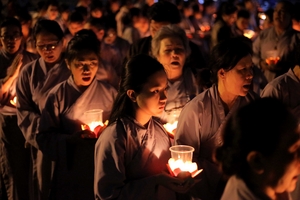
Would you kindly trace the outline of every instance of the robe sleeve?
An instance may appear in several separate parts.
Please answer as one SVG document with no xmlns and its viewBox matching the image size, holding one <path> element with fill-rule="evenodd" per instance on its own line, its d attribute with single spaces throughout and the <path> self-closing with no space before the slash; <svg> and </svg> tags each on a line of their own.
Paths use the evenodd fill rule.
<svg viewBox="0 0 300 200">
<path fill-rule="evenodd" d="M 125 199 L 123 200 L 132 199 L 141 199 L 146 196 L 149 199 L 155 199 L 156 185 L 156 180 L 154 176 L 149 177 L 141 179 L 133 180 L 127 180 L 126 177 L 125 154 L 126 154 L 126 140 L 124 131 L 117 127 L 115 123 L 107 127 L 101 135 L 98 140 L 95 147 L 95 164 L 94 187 L 95 198 L 104 200 L 113 199 Z"/>
<path fill-rule="evenodd" d="M 261 94 L 262 99 L 264 97 L 271 97 L 279 99 L 282 99 L 282 95 L 280 94 L 280 90 L 275 87 L 270 83 L 268 84 L 267 84 L 261 93 Z"/>
<path fill-rule="evenodd" d="M 48 97 L 46 101 L 45 107 L 42 112 L 40 122 L 40 124 L 36 138 L 39 149 L 45 154 L 47 154 L 51 159 L 56 160 L 62 151 L 59 150 L 64 149 L 65 149 L 65 145 L 66 139 L 70 135 L 64 134 L 62 134 L 62 132 L 60 128 L 59 107 L 57 98 L 55 94 L 51 93 Z"/>
<path fill-rule="evenodd" d="M 30 88 L 30 76 L 25 72 L 27 71 L 22 71 L 17 81 L 16 91 L 17 101 L 17 106 L 16 104 L 17 109 L 18 125 L 22 132 L 26 140 L 26 142 L 30 143 L 34 147 L 38 148 L 36 141 L 37 126 L 38 127 L 39 126 L 40 118 L 40 113 L 39 109 L 36 104 L 32 99 L 32 92 Z"/>
<path fill-rule="evenodd" d="M 200 151 L 209 151 L 214 148 L 213 144 L 207 144 L 210 136 L 208 134 L 210 133 L 200 132 L 207 126 L 209 127 L 212 124 L 205 124 L 205 113 L 210 113 L 210 110 L 204 110 L 203 102 L 197 102 L 195 105 L 195 102 L 191 101 L 192 104 L 187 104 L 182 111 L 179 117 L 178 122 L 177 128 L 175 136 L 175 145 L 188 145 L 194 147 L 193 162 L 196 162 L 198 166 L 198 169 L 203 169 L 203 171 L 198 178 L 201 178 L 201 181 L 194 186 L 190 191 L 192 196 L 198 197 L 199 193 L 201 196 L 203 192 L 209 194 L 209 189 L 214 194 L 221 177 L 218 171 L 217 165 L 211 161 L 212 159 L 207 158 L 202 154 L 210 155 L 209 153 L 205 152 L 200 153 Z"/>
</svg>

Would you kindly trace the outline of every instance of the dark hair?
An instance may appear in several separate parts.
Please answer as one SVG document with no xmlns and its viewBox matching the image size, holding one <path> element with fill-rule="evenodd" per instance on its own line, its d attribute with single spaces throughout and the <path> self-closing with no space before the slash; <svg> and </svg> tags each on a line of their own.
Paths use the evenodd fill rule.
<svg viewBox="0 0 300 200">
<path fill-rule="evenodd" d="M 60 6 L 58 2 L 59 1 L 53 0 L 48 0 L 47 2 L 46 0 L 44 7 L 45 5 L 45 10 L 47 10 L 50 5 L 53 6 L 57 7 L 60 13 Z"/>
<path fill-rule="evenodd" d="M 42 20 L 37 21 L 33 29 L 33 37 L 35 41 L 37 36 L 40 32 L 45 32 L 53 34 L 60 40 L 64 37 L 64 34 L 60 26 L 56 21 L 52 20 L 44 19 L 40 19 Z"/>
<path fill-rule="evenodd" d="M 109 122 L 110 124 L 114 122 L 117 118 L 122 117 L 126 115 L 133 116 L 134 109 L 133 104 L 127 95 L 127 90 L 131 89 L 135 91 L 137 94 L 141 92 L 144 86 L 149 80 L 150 77 L 155 73 L 159 71 L 164 70 L 163 66 L 155 59 L 148 55 L 144 54 L 138 54 L 130 59 L 126 64 L 125 68 L 123 69 L 122 76 L 118 93 L 113 106 Z"/>
<path fill-rule="evenodd" d="M 23 9 L 21 10 L 17 13 L 15 17 L 19 20 L 21 24 L 24 23 L 26 23 L 32 20 L 32 16 L 30 14 L 26 9 Z"/>
<path fill-rule="evenodd" d="M 265 14 L 269 19 L 269 20 L 272 24 L 273 20 L 273 17 L 274 9 L 270 8 L 267 10 L 266 10 Z"/>
<path fill-rule="evenodd" d="M 179 11 L 175 4 L 172 3 L 167 1 L 160 1 L 158 2 L 153 4 L 149 9 L 148 16 L 150 20 L 153 20 L 157 22 L 168 22 L 172 24 L 176 24 L 180 22 L 181 20 L 180 12 Z"/>
<path fill-rule="evenodd" d="M 92 1 L 91 6 L 90 4 L 90 9 L 91 11 L 96 10 L 98 9 L 102 11 L 104 7 L 102 2 L 100 1 L 94 1 L 96 0 Z"/>
<path fill-rule="evenodd" d="M 130 8 L 128 13 L 122 17 L 122 21 L 124 25 L 128 25 L 132 24 L 134 16 L 135 17 L 140 17 L 142 15 L 141 10 L 141 9 L 133 7 L 134 8 Z"/>
<path fill-rule="evenodd" d="M 244 9 L 240 9 L 242 10 L 239 10 L 237 14 L 237 18 L 251 19 L 250 18 L 250 12 Z"/>
<path fill-rule="evenodd" d="M 79 6 L 75 7 L 74 11 L 80 13 L 83 17 L 87 17 L 89 13 L 88 12 L 87 8 L 83 6 Z"/>
<path fill-rule="evenodd" d="M 286 12 L 290 14 L 292 16 L 294 15 L 294 11 L 297 11 L 295 10 L 294 9 L 294 4 L 291 2 L 287 0 L 281 0 L 276 3 L 278 4 L 282 3 L 283 4 L 285 9 L 286 9 Z"/>
<path fill-rule="evenodd" d="M 68 18 L 68 23 L 80 23 L 84 22 L 84 18 L 82 14 L 81 13 L 77 11 L 72 11 L 74 12 L 71 12 Z"/>
<path fill-rule="evenodd" d="M 222 19 L 223 14 L 224 15 L 228 15 L 232 14 L 237 11 L 237 7 L 232 3 L 228 2 L 222 2 L 219 7 L 217 12 L 217 16 L 216 20 L 218 20 Z"/>
<path fill-rule="evenodd" d="M 222 41 L 219 43 L 212 49 L 209 60 L 209 67 L 211 71 L 211 79 L 212 83 L 217 83 L 218 79 L 217 74 L 220 69 L 225 69 L 223 70 L 228 71 L 235 67 L 238 62 L 247 55 L 252 54 L 252 50 L 248 44 L 242 39 L 238 37 L 236 38 L 232 38 Z"/>
<path fill-rule="evenodd" d="M 22 31 L 21 24 L 19 20 L 13 17 L 7 17 L 1 22 L 0 27 L 0 29 L 5 27 L 12 26 L 16 26 L 19 30 L 21 35 L 22 35 Z"/>
<path fill-rule="evenodd" d="M 100 18 L 92 18 L 94 17 L 90 18 L 88 22 L 90 25 L 91 26 L 95 27 L 98 31 L 101 30 L 106 30 L 106 24 L 104 19 Z"/>
<path fill-rule="evenodd" d="M 68 63 L 72 62 L 78 55 L 84 51 L 89 52 L 94 52 L 98 57 L 99 59 L 100 55 L 100 42 L 97 38 L 96 34 L 91 30 L 85 29 L 81 29 L 83 30 L 78 31 L 75 35 L 69 42 L 67 46 L 65 58 L 66 59 Z"/>
<path fill-rule="evenodd" d="M 277 99 L 268 97 L 259 99 L 241 108 L 230 117 L 225 126 L 223 132 L 223 145 L 216 149 L 215 156 L 216 161 L 220 164 L 222 170 L 225 174 L 230 176 L 235 174 L 244 179 L 249 175 L 250 170 L 246 159 L 249 152 L 254 151 L 260 152 L 263 156 L 272 156 L 286 133 L 295 131 L 298 125 L 297 118 L 288 110 L 286 106 Z"/>
</svg>

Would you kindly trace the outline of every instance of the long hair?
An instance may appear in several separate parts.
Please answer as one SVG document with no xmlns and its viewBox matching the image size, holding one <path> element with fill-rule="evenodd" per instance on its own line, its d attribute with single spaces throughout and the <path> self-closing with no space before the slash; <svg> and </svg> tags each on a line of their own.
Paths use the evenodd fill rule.
<svg viewBox="0 0 300 200">
<path fill-rule="evenodd" d="M 133 57 L 127 62 L 125 67 L 123 70 L 122 76 L 118 93 L 113 106 L 110 117 L 109 124 L 113 123 L 116 119 L 128 115 L 134 117 L 135 110 L 134 109 L 133 103 L 127 95 L 127 90 L 134 90 L 138 94 L 141 92 L 144 86 L 149 80 L 152 75 L 159 71 L 164 70 L 163 66 L 155 59 L 146 54 L 140 54 Z"/>
</svg>

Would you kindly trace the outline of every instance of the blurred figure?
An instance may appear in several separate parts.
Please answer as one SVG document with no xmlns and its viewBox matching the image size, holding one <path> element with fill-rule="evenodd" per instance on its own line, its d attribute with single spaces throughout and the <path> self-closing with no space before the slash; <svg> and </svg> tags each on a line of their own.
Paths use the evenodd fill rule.
<svg viewBox="0 0 300 200">
<path fill-rule="evenodd" d="M 223 194 L 221 200 L 244 199 L 267 199 L 286 200 L 291 199 L 289 193 L 295 189 L 298 178 L 300 174 L 300 158 L 299 154 L 300 146 L 300 130 L 298 121 L 281 102 L 273 98 L 262 98 L 245 106 L 232 115 L 224 127 L 222 138 L 223 144 L 216 151 L 215 157 L 225 175 L 230 176 Z"/>
<path fill-rule="evenodd" d="M 74 37 L 76 33 L 84 28 L 85 20 L 83 16 L 80 12 L 76 11 L 73 11 L 69 16 L 67 24 L 67 29 L 65 33 L 65 41 L 64 48 L 66 49 L 68 42 Z"/>
<path fill-rule="evenodd" d="M 211 34 L 211 48 L 218 44 L 218 43 L 222 41 L 230 38 L 233 37 L 231 28 L 234 23 L 235 23 L 236 19 L 237 12 L 237 8 L 234 4 L 227 2 L 222 2 L 219 8 L 215 24 L 213 26 Z"/>
<path fill-rule="evenodd" d="M 54 20 L 59 24 L 63 31 L 65 31 L 63 24 L 63 22 L 60 15 L 60 9 L 58 1 L 54 0 L 48 0 L 45 5 L 45 7 L 46 13 L 45 18 L 50 20 Z"/>
<path fill-rule="evenodd" d="M 22 33 L 23 37 L 22 38 L 22 42 L 23 48 L 27 51 L 32 53 L 37 54 L 36 48 L 35 46 L 35 42 L 32 35 L 32 18 L 29 12 L 25 10 L 21 10 L 15 17 L 20 21 L 22 28 Z"/>
<path fill-rule="evenodd" d="M 273 15 L 274 11 L 273 9 L 269 9 L 265 12 L 266 18 L 263 23 L 262 28 L 262 30 L 267 29 L 273 26 Z"/>
<path fill-rule="evenodd" d="M 257 11 L 257 6 L 255 0 L 245 0 L 243 1 L 244 3 L 245 8 L 250 14 L 249 27 L 247 28 L 254 31 L 258 31 L 259 25 L 258 27 Z"/>
<path fill-rule="evenodd" d="M 28 148 L 25 148 L 25 139 L 17 124 L 16 107 L 16 102 L 19 100 L 16 98 L 16 83 L 20 72 L 25 65 L 37 58 L 37 55 L 27 52 L 22 45 L 22 32 L 21 23 L 15 18 L 5 18 L 0 25 L 0 41 L 3 47 L 0 52 L 0 83 L 1 81 L 0 90 L 0 183 L 0 199 L 17 200 L 29 200 L 29 176 L 30 156 L 30 152 Z"/>
<path fill-rule="evenodd" d="M 293 4 L 288 1 L 279 1 L 276 6 L 273 15 L 273 20 L 274 26 L 268 29 L 261 31 L 259 35 L 255 40 L 253 44 L 253 63 L 259 67 L 263 71 L 265 76 L 269 82 L 278 76 L 288 71 L 288 70 L 294 63 L 294 59 L 293 52 L 297 43 L 300 41 L 300 33 L 292 29 L 292 22 Z"/>
<path fill-rule="evenodd" d="M 298 2 L 293 6 L 295 6 L 294 9 L 295 11 L 293 16 L 292 17 L 292 24 L 293 24 L 292 26 L 294 30 L 299 31 L 300 31 L 300 12 L 298 12 L 300 8 L 300 3 Z"/>
<path fill-rule="evenodd" d="M 249 24 L 250 14 L 247 10 L 242 10 L 244 9 L 240 10 L 239 10 L 237 14 L 237 19 L 233 26 L 232 27 L 233 36 L 242 36 L 244 35 L 244 31 L 248 28 Z"/>
</svg>

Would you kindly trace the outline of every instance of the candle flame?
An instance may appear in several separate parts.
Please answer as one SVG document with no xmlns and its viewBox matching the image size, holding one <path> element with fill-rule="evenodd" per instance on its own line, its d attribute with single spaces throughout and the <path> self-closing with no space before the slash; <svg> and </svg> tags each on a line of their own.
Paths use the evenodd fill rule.
<svg viewBox="0 0 300 200">
<path fill-rule="evenodd" d="M 17 97 L 16 96 L 11 100 L 10 101 L 11 105 L 16 106 L 17 101 Z"/>
<path fill-rule="evenodd" d="M 189 162 L 191 161 L 184 162 L 180 159 L 176 160 L 172 158 L 170 158 L 168 162 L 169 165 L 172 171 L 174 172 L 175 176 L 179 173 L 175 174 L 176 171 L 182 172 L 180 171 L 186 171 L 192 173 L 198 169 L 197 164 L 194 162 Z M 181 170 L 176 170 L 179 169 Z"/>
<path fill-rule="evenodd" d="M 166 130 L 171 133 L 173 133 L 173 132 L 177 127 L 178 121 L 173 122 L 175 123 L 167 123 L 163 125 Z"/>
</svg>

